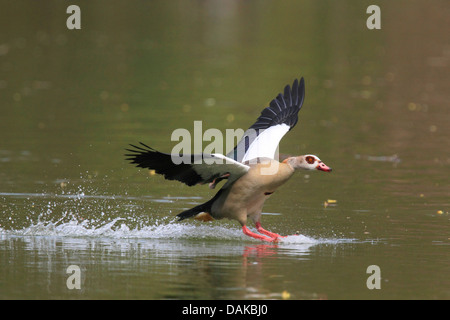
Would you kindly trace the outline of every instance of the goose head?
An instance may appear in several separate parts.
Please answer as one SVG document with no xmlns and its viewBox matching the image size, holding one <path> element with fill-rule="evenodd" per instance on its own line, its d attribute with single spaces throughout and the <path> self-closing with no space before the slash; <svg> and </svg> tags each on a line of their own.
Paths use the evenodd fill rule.
<svg viewBox="0 0 450 320">
<path fill-rule="evenodd" d="M 331 172 L 332 170 L 331 168 L 327 166 L 324 162 L 320 160 L 320 158 L 315 155 L 307 154 L 309 155 L 305 155 L 296 157 L 291 157 L 285 160 L 290 165 L 295 169 L 314 170 L 318 170 L 327 172 Z"/>
</svg>

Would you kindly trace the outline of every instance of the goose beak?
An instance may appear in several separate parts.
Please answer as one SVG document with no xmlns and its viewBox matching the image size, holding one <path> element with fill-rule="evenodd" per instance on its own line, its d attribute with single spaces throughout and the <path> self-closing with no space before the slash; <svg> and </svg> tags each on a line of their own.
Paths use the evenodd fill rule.
<svg viewBox="0 0 450 320">
<path fill-rule="evenodd" d="M 319 170 L 327 172 L 331 172 L 332 170 L 333 169 L 329 167 L 322 162 L 321 162 L 317 165 L 316 169 Z"/>
</svg>

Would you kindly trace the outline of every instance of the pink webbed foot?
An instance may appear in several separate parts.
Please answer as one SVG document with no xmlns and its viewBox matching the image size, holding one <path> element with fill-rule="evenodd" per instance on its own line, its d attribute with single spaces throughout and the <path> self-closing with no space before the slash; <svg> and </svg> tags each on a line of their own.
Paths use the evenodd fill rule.
<svg viewBox="0 0 450 320">
<path fill-rule="evenodd" d="M 242 228 L 244 234 L 253 238 L 269 242 L 275 242 L 279 241 L 279 238 L 280 236 L 273 233 L 267 234 L 265 234 L 269 236 L 265 236 L 260 234 L 255 233 L 251 231 L 244 225 Z"/>
<path fill-rule="evenodd" d="M 272 238 L 276 237 L 279 238 L 283 238 L 286 236 L 282 236 L 278 234 L 271 232 L 262 228 L 260 221 L 255 223 L 256 228 L 258 231 L 259 232 L 268 236 Z"/>
</svg>

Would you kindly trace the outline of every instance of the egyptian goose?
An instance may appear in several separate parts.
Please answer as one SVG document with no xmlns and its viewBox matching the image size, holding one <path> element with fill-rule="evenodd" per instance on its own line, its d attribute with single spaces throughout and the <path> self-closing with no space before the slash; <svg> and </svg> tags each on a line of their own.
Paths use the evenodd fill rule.
<svg viewBox="0 0 450 320">
<path fill-rule="evenodd" d="M 142 143 L 138 146 L 130 145 L 135 149 L 125 149 L 131 153 L 126 154 L 129 160 L 138 167 L 152 169 L 159 174 L 170 180 L 177 180 L 189 186 L 208 183 L 212 189 L 223 179 L 228 180 L 211 200 L 178 214 L 179 220 L 192 217 L 205 221 L 225 218 L 234 219 L 240 222 L 245 235 L 258 239 L 271 242 L 278 241 L 281 235 L 265 230 L 261 225 L 261 214 L 264 203 L 275 191 L 279 187 L 287 181 L 297 169 L 316 170 L 331 172 L 331 168 L 326 165 L 315 155 L 305 155 L 288 158 L 281 162 L 275 160 L 278 145 L 283 136 L 296 125 L 298 118 L 298 113 L 302 106 L 305 94 L 304 78 L 299 83 L 297 79 L 293 82 L 292 89 L 288 84 L 284 90 L 284 94 L 279 94 L 261 114 L 253 125 L 245 132 L 243 137 L 233 150 L 226 156 L 219 154 L 211 154 L 183 155 L 162 153 Z M 248 229 L 247 224 L 249 218 L 253 221 L 259 234 Z"/>
</svg>

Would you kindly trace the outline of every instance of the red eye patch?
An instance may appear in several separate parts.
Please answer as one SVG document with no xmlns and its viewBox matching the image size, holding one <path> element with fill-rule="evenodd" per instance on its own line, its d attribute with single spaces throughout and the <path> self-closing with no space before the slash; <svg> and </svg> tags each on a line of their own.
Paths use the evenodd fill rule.
<svg viewBox="0 0 450 320">
<path fill-rule="evenodd" d="M 306 158 L 306 162 L 310 164 L 313 164 L 315 161 L 314 157 L 310 156 L 307 156 Z"/>
</svg>

